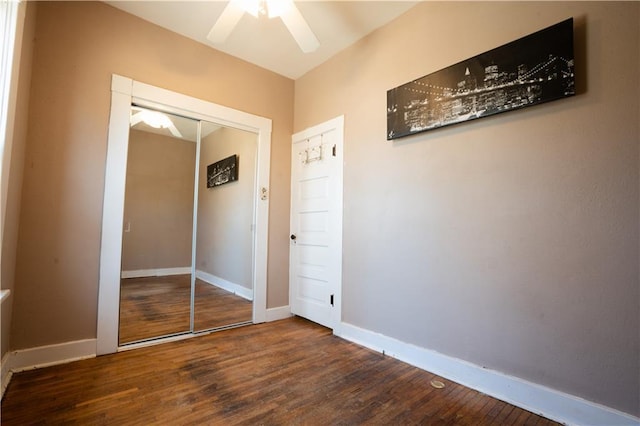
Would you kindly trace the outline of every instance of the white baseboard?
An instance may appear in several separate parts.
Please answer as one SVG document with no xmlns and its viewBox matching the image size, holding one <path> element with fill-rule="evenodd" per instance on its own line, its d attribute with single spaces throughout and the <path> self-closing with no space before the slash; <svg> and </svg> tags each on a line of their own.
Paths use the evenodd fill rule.
<svg viewBox="0 0 640 426">
<path fill-rule="evenodd" d="M 14 372 L 18 372 L 60 364 L 66 363 L 83 359 L 92 358 L 96 356 L 96 339 L 82 340 L 27 349 L 7 352 L 1 361 L 1 391 L 0 398 L 2 398 Z"/>
<path fill-rule="evenodd" d="M 122 279 L 131 278 L 137 278 L 148 277 L 161 276 L 182 275 L 191 274 L 191 269 L 190 265 L 185 267 L 165 268 L 122 271 L 121 276 Z"/>
<path fill-rule="evenodd" d="M 342 322 L 338 336 L 355 343 L 385 354 L 412 365 L 519 407 L 552 420 L 569 425 L 594 425 L 638 426 L 640 419 L 610 408 L 512 376 L 490 370 L 468 362 L 394 339 L 390 337 Z"/>
<path fill-rule="evenodd" d="M 10 354 L 8 351 L 2 358 L 1 362 L 0 385 L 0 400 L 4 397 L 5 392 L 11 380 L 13 372 L 9 368 L 8 362 Z"/>
<path fill-rule="evenodd" d="M 275 308 L 270 308 L 266 310 L 266 322 L 270 322 L 288 318 L 292 316 L 291 310 L 289 305 L 285 305 L 287 306 L 283 306 Z"/>
<path fill-rule="evenodd" d="M 200 270 L 196 270 L 196 278 L 201 280 L 207 283 L 233 293 L 250 301 L 253 301 L 253 292 L 252 290 L 238 284 L 228 281 L 209 273 Z"/>
<path fill-rule="evenodd" d="M 18 372 L 36 368 L 40 368 L 94 357 L 96 356 L 96 339 L 82 340 L 27 349 L 23 350 L 11 351 L 9 354 L 8 364 L 7 368 L 13 372 Z"/>
</svg>

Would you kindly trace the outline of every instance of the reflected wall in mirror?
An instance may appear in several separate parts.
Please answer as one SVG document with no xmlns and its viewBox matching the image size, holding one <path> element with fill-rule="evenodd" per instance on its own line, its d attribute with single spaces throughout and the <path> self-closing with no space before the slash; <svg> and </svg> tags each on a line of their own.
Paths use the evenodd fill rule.
<svg viewBox="0 0 640 426">
<path fill-rule="evenodd" d="M 196 273 L 194 315 L 194 330 L 198 331 L 250 322 L 252 318 L 255 216 L 257 135 L 251 132 L 220 126 L 203 121 L 200 148 L 198 187 L 198 207 L 196 241 Z M 237 180 L 207 188 L 207 166 L 237 154 Z"/>
<path fill-rule="evenodd" d="M 126 178 L 120 300 L 119 344 L 123 344 L 190 331 L 191 286 L 194 191 L 198 122 L 191 119 L 132 106 Z"/>
</svg>

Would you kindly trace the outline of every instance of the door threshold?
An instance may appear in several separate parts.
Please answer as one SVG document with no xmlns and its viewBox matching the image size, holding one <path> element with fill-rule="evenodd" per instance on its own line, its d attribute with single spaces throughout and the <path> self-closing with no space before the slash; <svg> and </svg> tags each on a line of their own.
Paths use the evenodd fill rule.
<svg viewBox="0 0 640 426">
<path fill-rule="evenodd" d="M 249 321 L 250 322 L 245 322 L 199 331 L 189 332 L 172 335 L 130 343 L 126 343 L 118 347 L 117 352 L 124 352 L 130 350 L 153 346 L 161 344 L 179 341 L 210 334 L 214 332 L 221 331 L 254 324 L 253 322 Z"/>
</svg>

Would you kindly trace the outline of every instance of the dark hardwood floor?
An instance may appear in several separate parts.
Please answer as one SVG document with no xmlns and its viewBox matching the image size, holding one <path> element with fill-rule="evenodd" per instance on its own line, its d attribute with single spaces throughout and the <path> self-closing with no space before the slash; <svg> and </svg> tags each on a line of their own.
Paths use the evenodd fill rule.
<svg viewBox="0 0 640 426">
<path fill-rule="evenodd" d="M 190 331 L 190 274 L 170 276 L 122 279 L 121 285 L 119 344 L 123 344 L 156 337 Z M 252 303 L 231 293 L 196 279 L 194 330 L 199 331 L 245 322 L 252 320 Z"/>
<path fill-rule="evenodd" d="M 296 317 L 286 320 L 221 331 L 204 336 L 15 374 L 2 401 L 2 422 L 3 426 L 41 424 L 123 425 L 135 424 L 192 425 L 360 425 L 550 425 L 555 423 L 419 369 L 333 336 L 329 330 L 308 321 Z M 432 379 L 440 379 L 446 386 L 439 390 L 429 384 Z"/>
</svg>

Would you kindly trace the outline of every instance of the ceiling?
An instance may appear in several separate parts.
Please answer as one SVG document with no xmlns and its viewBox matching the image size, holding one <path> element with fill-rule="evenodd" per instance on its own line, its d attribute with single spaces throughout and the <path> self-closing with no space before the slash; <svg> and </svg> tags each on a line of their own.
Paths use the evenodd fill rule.
<svg viewBox="0 0 640 426">
<path fill-rule="evenodd" d="M 179 1 L 137 0 L 135 1 L 105 1 L 110 5 L 148 21 L 229 54 L 292 79 L 296 79 L 376 29 L 383 26 L 415 5 L 418 1 L 296 1 L 297 6 L 320 42 L 320 47 L 313 53 L 303 53 L 280 19 L 255 18 L 246 12 L 223 44 L 215 45 L 207 40 L 206 36 L 226 6 L 227 1 Z"/>
</svg>

